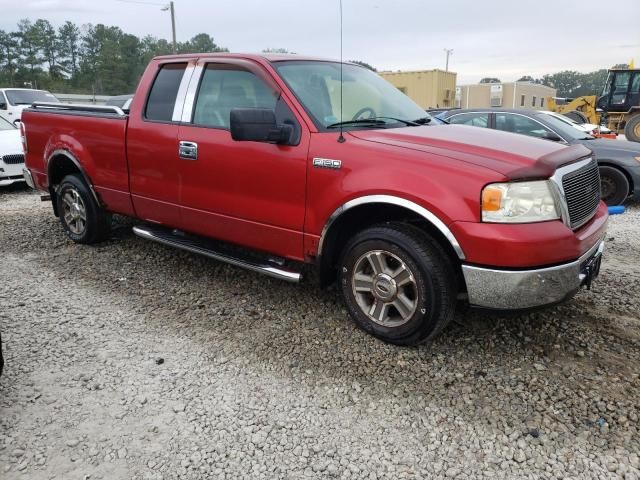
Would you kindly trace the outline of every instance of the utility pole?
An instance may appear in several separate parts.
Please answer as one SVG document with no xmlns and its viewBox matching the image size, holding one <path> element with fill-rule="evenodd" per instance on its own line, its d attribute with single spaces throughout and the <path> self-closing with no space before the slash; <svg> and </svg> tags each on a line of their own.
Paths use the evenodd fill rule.
<svg viewBox="0 0 640 480">
<path fill-rule="evenodd" d="M 168 10 L 170 11 L 171 19 L 172 30 L 173 52 L 175 55 L 177 52 L 176 36 L 175 19 L 175 15 L 174 2 L 170 1 L 169 5 L 166 6 L 162 8 L 162 11 L 166 11 Z"/>
<path fill-rule="evenodd" d="M 448 71 L 449 67 L 449 59 L 452 54 L 453 54 L 454 50 L 445 48 L 444 50 L 446 53 L 446 62 L 445 71 L 449 72 Z"/>
</svg>

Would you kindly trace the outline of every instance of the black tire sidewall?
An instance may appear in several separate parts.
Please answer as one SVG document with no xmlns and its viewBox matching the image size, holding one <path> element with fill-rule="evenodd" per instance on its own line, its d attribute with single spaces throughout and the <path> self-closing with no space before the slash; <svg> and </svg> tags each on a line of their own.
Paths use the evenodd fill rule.
<svg viewBox="0 0 640 480">
<path fill-rule="evenodd" d="M 606 177 L 612 180 L 615 184 L 616 191 L 610 199 L 605 201 L 608 206 L 620 205 L 625 201 L 629 194 L 629 183 L 624 173 L 616 168 L 604 165 L 599 167 L 599 171 L 601 179 Z"/>
<path fill-rule="evenodd" d="M 640 124 L 640 113 L 636 114 L 628 120 L 625 126 L 624 133 L 625 131 L 625 138 L 629 141 L 640 142 L 640 137 L 635 135 L 634 131 L 637 125 Z"/>
<path fill-rule="evenodd" d="M 440 264 L 438 269 L 433 262 L 440 262 L 439 257 L 427 248 L 428 255 L 418 254 L 420 250 L 425 251 L 425 245 L 420 245 L 415 237 L 387 228 L 372 228 L 357 235 L 345 248 L 340 265 L 340 284 L 346 304 L 352 317 L 360 328 L 378 338 L 393 344 L 410 345 L 421 342 L 437 333 L 443 325 L 442 318 L 448 305 L 444 305 L 440 293 L 449 279 L 440 278 L 444 266 Z M 373 250 L 385 250 L 399 257 L 411 270 L 416 281 L 418 304 L 415 312 L 409 321 L 397 327 L 386 327 L 373 322 L 361 309 L 356 300 L 352 290 L 351 280 L 356 262 L 364 253 Z"/>
<path fill-rule="evenodd" d="M 93 243 L 98 234 L 99 226 L 98 224 L 100 212 L 98 207 L 89 188 L 81 178 L 75 175 L 66 175 L 60 184 L 56 194 L 57 208 L 65 234 L 72 240 L 77 243 Z M 62 198 L 65 192 L 70 189 L 74 189 L 78 192 L 84 203 L 87 216 L 86 225 L 83 234 L 76 234 L 71 231 L 64 218 Z"/>
</svg>

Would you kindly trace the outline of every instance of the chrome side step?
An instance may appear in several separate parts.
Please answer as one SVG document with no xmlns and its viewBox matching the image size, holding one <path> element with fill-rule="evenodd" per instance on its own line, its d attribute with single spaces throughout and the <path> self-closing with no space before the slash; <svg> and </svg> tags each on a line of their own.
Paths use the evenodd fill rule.
<svg viewBox="0 0 640 480">
<path fill-rule="evenodd" d="M 133 226 L 133 233 L 143 238 L 201 255 L 239 267 L 264 274 L 268 276 L 294 283 L 298 283 L 301 279 L 301 273 L 284 267 L 266 258 L 261 258 L 257 255 L 241 255 L 231 248 L 225 248 L 223 244 L 215 241 L 158 226 L 145 225 L 145 226 Z"/>
</svg>

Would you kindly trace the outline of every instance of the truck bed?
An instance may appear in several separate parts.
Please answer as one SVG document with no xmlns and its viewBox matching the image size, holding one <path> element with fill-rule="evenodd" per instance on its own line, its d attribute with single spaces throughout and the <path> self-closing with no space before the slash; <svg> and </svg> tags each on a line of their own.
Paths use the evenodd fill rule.
<svg viewBox="0 0 640 480">
<path fill-rule="evenodd" d="M 31 169 L 37 188 L 48 190 L 48 178 L 57 178 L 49 168 L 49 161 L 62 151 L 70 152 L 82 169 L 100 200 L 112 211 L 129 215 L 133 214 L 129 191 L 126 149 L 126 136 L 128 117 L 119 107 L 86 105 L 36 103 L 23 112 L 23 125 L 28 134 L 27 166 Z"/>
</svg>

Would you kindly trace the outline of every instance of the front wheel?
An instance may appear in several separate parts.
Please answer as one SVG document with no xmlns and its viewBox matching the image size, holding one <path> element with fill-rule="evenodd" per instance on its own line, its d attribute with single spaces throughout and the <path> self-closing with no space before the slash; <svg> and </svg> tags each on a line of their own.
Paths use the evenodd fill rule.
<svg viewBox="0 0 640 480">
<path fill-rule="evenodd" d="M 621 205 L 629 195 L 630 187 L 629 182 L 624 173 L 616 168 L 608 166 L 601 166 L 599 169 L 601 181 L 601 199 L 609 206 Z"/>
<path fill-rule="evenodd" d="M 356 235 L 345 247 L 340 266 L 340 281 L 346 304 L 353 319 L 360 328 L 386 342 L 401 345 L 414 345 L 435 337 L 449 322 L 455 314 L 456 286 L 454 271 L 447 254 L 436 241 L 417 228 L 406 224 L 392 223 L 369 228 Z"/>
<path fill-rule="evenodd" d="M 97 243 L 108 238 L 111 224 L 111 217 L 96 201 L 88 186 L 79 175 L 68 175 L 63 178 L 56 193 L 57 209 L 63 227 L 68 237 L 76 243 L 87 244 Z"/>
</svg>

